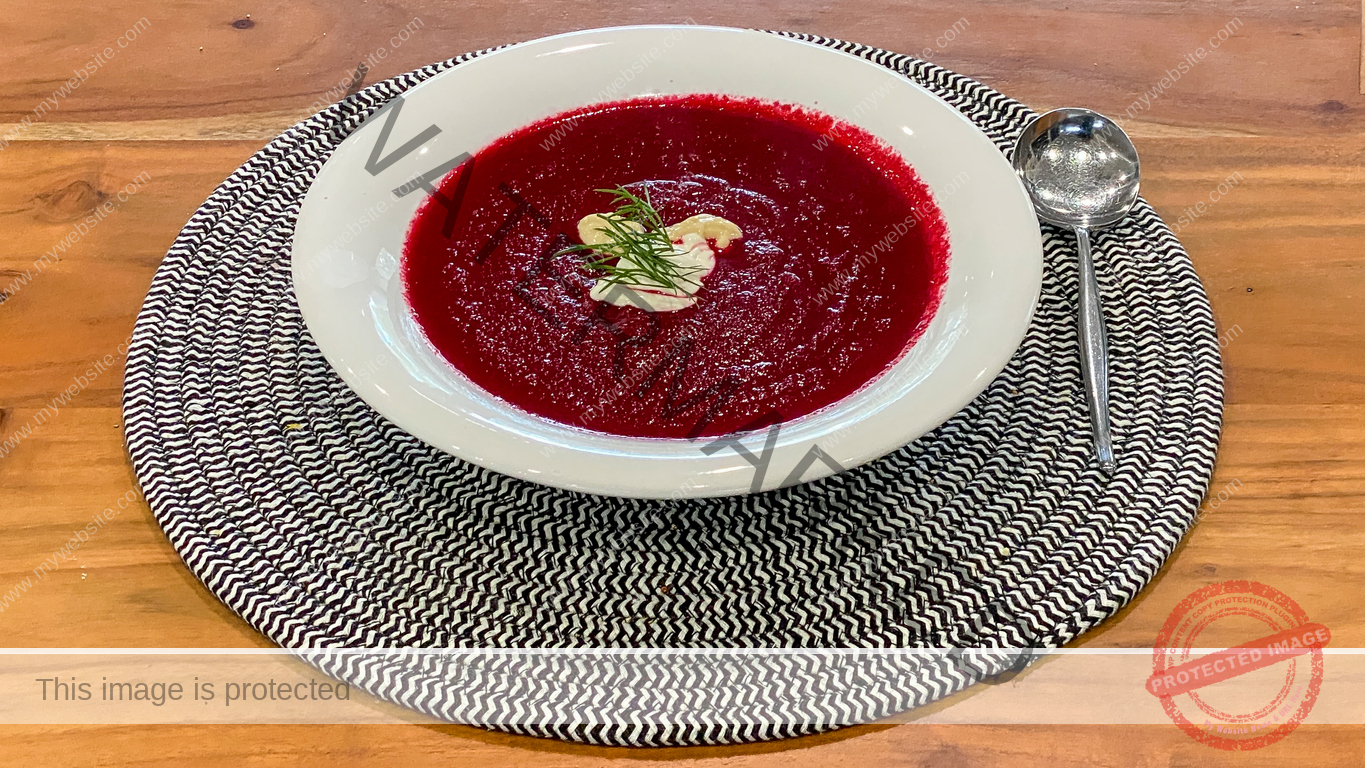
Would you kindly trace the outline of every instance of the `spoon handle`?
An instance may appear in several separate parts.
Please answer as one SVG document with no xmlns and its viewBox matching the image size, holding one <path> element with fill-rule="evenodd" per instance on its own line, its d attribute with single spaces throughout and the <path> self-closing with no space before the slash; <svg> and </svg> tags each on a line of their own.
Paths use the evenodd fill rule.
<svg viewBox="0 0 1365 768">
<path fill-rule="evenodd" d="M 1078 324 L 1082 369 L 1091 419 L 1096 454 L 1100 468 L 1106 475 L 1112 473 L 1115 467 L 1111 438 L 1108 404 L 1108 362 L 1106 334 L 1101 302 L 1091 251 L 1090 234 L 1085 228 L 1077 227 L 1075 231 L 1078 243 L 1079 265 L 1079 319 Z"/>
</svg>

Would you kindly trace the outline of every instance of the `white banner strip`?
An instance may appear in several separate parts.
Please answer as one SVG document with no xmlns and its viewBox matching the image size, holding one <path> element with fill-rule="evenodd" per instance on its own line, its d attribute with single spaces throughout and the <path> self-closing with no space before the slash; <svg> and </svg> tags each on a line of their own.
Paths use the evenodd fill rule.
<svg viewBox="0 0 1365 768">
<path fill-rule="evenodd" d="M 271 649 L 0 649 L 0 724 L 384 723 L 454 721 L 479 725 L 758 724 L 889 722 L 975 724 L 1168 724 L 1182 720 L 1207 728 L 1271 729 L 1294 723 L 1365 724 L 1365 648 L 1295 649 L 1261 655 L 1242 650 L 1196 649 L 1171 656 L 1148 649 L 719 649 L 697 650 L 601 649 Z M 381 700 L 397 699 L 440 716 L 433 717 Z M 939 700 L 943 691 L 964 686 L 964 690 Z"/>
</svg>

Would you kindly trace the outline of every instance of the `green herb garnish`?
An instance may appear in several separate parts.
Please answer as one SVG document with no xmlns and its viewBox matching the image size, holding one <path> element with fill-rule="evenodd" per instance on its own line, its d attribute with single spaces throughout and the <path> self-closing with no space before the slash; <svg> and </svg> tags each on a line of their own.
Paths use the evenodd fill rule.
<svg viewBox="0 0 1365 768">
<path fill-rule="evenodd" d="M 601 273 L 600 279 L 607 284 L 667 289 L 684 294 L 688 285 L 694 288 L 700 284 L 690 276 L 704 270 L 698 267 L 681 265 L 668 258 L 678 253 L 659 214 L 650 203 L 647 185 L 641 198 L 619 184 L 616 188 L 594 190 L 612 195 L 616 211 L 601 216 L 606 226 L 598 229 L 608 237 L 607 242 L 594 245 L 580 244 L 563 249 L 555 255 L 576 252 L 586 252 L 584 268 Z"/>
</svg>

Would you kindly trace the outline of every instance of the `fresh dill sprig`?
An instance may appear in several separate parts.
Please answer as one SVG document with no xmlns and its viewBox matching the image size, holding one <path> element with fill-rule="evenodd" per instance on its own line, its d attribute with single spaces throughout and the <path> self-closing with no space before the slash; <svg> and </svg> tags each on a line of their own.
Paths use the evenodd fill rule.
<svg viewBox="0 0 1365 768">
<path fill-rule="evenodd" d="M 605 228 L 598 229 L 609 238 L 607 242 L 595 245 L 579 244 L 565 248 L 555 255 L 576 252 L 585 253 L 584 268 L 601 273 L 600 279 L 608 285 L 620 284 L 685 292 L 687 285 L 697 286 L 698 281 L 690 277 L 703 269 L 679 264 L 668 257 L 676 254 L 676 249 L 658 212 L 651 204 L 647 185 L 643 191 L 643 197 L 634 194 L 623 185 L 612 189 L 598 189 L 594 191 L 613 195 L 614 212 L 602 216 Z"/>
</svg>

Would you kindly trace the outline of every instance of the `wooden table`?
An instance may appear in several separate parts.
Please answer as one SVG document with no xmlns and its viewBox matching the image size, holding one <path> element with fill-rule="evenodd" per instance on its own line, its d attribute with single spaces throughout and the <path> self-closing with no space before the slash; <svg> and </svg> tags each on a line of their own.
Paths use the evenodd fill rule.
<svg viewBox="0 0 1365 768">
<path fill-rule="evenodd" d="M 356 0 L 251 0 L 239 2 L 120 0 L 97 6 L 36 0 L 7 8 L 0 57 L 0 122 L 32 121 L 0 155 L 0 291 L 20 280 L 0 306 L 0 441 L 11 437 L 129 335 L 152 273 L 187 217 L 224 176 L 297 118 L 356 86 L 470 49 L 592 26 L 679 21 L 811 31 L 929 57 L 1039 108 L 1083 103 L 1123 119 L 1143 154 L 1145 195 L 1170 223 L 1188 217 L 1180 233 L 1208 289 L 1223 334 L 1228 406 L 1214 493 L 1227 491 L 1138 600 L 1083 641 L 1093 645 L 1148 647 L 1174 604 L 1200 585 L 1231 578 L 1256 579 L 1283 590 L 1334 632 L 1333 645 L 1365 646 L 1361 515 L 1365 510 L 1365 235 L 1365 120 L 1359 80 L 1360 8 L 1353 0 L 1282 2 L 1044 2 L 1026 4 L 811 0 L 797 3 L 663 2 Z M 1356 764 L 1365 748 L 1365 728 L 1304 727 L 1277 745 L 1251 753 L 1223 753 L 1195 743 L 1174 727 L 1000 727 L 866 726 L 818 737 L 729 749 L 609 750 L 486 733 L 475 728 L 406 726 L 0 727 L 0 760 L 9 764 L 270 765 L 393 763 L 576 766 L 635 759 L 750 765 L 1015 765 Z M 210 595 L 183 565 L 140 502 L 75 554 L 76 562 L 50 575 L 0 613 L 0 645 L 74 647 L 265 646 L 267 642 Z M 121 360 L 115 361 L 0 457 L 0 596 L 88 520 L 134 486 L 120 426 Z M 1229 39 L 1183 72 L 1178 64 L 1226 28 Z M 79 68 L 75 87 L 34 113 Z M 35 271 L 35 262 L 65 241 L 67 250 Z"/>
</svg>

